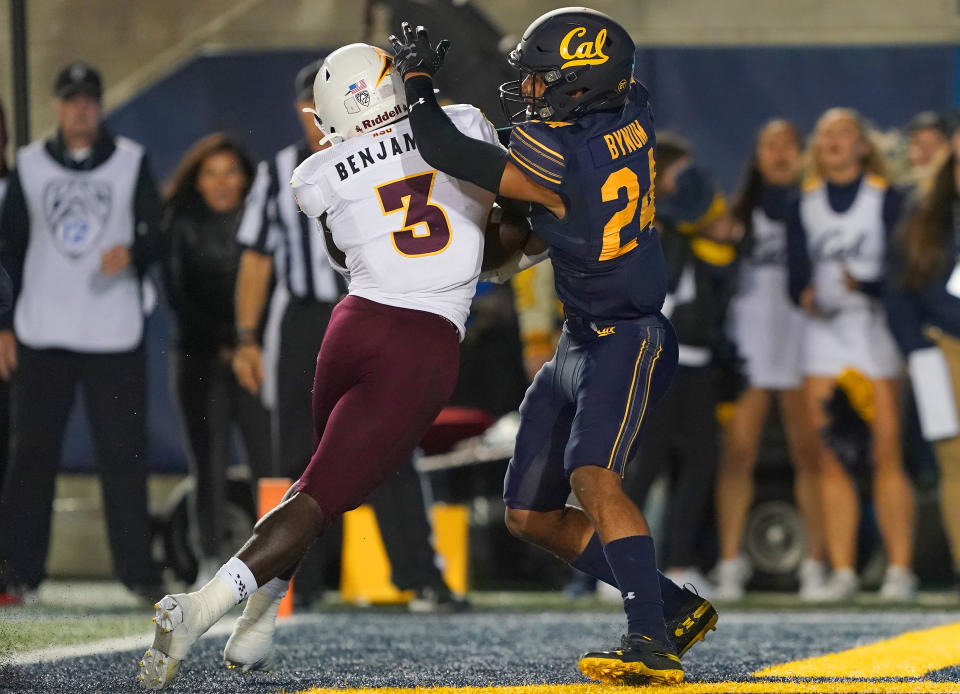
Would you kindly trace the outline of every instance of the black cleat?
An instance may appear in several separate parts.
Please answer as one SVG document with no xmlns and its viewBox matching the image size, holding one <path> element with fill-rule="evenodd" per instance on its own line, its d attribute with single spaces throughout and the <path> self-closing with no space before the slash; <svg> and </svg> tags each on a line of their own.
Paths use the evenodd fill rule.
<svg viewBox="0 0 960 694">
<path fill-rule="evenodd" d="M 679 657 L 683 656 L 696 642 L 704 640 L 708 631 L 715 630 L 718 615 L 716 610 L 709 601 L 701 597 L 684 586 L 683 590 L 690 597 L 677 614 L 666 619 L 666 628 L 669 642 Z"/>
<path fill-rule="evenodd" d="M 621 650 L 611 651 L 588 652 L 581 657 L 578 663 L 579 670 L 586 676 L 596 681 L 609 684 L 641 685 L 652 684 L 677 684 L 683 681 L 684 675 L 679 658 L 666 646 L 645 636 L 634 634 L 622 637 Z"/>
</svg>

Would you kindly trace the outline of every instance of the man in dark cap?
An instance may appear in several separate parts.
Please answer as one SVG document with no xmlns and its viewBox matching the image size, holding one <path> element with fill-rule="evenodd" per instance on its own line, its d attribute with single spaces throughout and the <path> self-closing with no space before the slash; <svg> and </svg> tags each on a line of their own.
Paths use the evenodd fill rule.
<svg viewBox="0 0 960 694">
<path fill-rule="evenodd" d="M 145 460 L 146 369 L 143 342 L 144 315 L 141 292 L 142 272 L 158 257 L 161 246 L 157 231 L 161 203 L 141 145 L 110 133 L 101 120 L 102 81 L 96 69 L 78 61 L 62 69 L 54 83 L 54 107 L 59 127 L 53 138 L 32 143 L 18 151 L 0 216 L 0 260 L 13 279 L 15 309 L 0 318 L 0 378 L 13 381 L 13 409 L 11 457 L 0 503 L 0 589 L 8 601 L 31 596 L 44 577 L 54 486 L 65 428 L 78 383 L 82 385 L 101 472 L 105 511 L 115 571 L 124 584 L 138 594 L 154 594 L 160 578 L 151 558 Z"/>
</svg>

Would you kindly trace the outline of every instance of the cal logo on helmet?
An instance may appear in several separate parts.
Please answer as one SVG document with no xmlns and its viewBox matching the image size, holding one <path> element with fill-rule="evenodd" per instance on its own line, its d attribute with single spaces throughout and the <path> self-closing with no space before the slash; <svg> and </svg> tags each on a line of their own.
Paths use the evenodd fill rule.
<svg viewBox="0 0 960 694">
<path fill-rule="evenodd" d="M 559 53 L 566 62 L 561 65 L 561 70 L 571 66 L 588 65 L 597 65 L 605 63 L 609 58 L 602 51 L 607 35 L 606 27 L 600 30 L 593 41 L 586 41 L 579 43 L 573 53 L 570 52 L 570 45 L 573 39 L 584 37 L 587 33 L 587 29 L 581 26 L 573 29 L 565 35 L 560 44 Z"/>
<path fill-rule="evenodd" d="M 519 78 L 501 85 L 500 96 L 505 115 L 515 124 L 531 120 L 550 122 L 575 120 L 592 112 L 617 108 L 623 104 L 630 89 L 635 55 L 635 44 L 624 27 L 603 13 L 580 7 L 554 10 L 539 17 L 527 28 L 517 46 L 508 57 L 509 64 L 520 72 Z M 523 84 L 531 75 L 540 75 L 545 87 L 539 95 L 524 92 Z"/>
</svg>

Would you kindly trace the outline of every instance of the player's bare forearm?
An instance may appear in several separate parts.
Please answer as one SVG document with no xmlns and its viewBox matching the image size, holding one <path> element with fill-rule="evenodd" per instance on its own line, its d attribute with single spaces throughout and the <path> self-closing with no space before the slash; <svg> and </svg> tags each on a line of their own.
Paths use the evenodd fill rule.
<svg viewBox="0 0 960 694">
<path fill-rule="evenodd" d="M 523 173 L 513 163 L 508 161 L 504 169 L 500 184 L 499 194 L 505 197 L 524 201 L 537 203 L 545 207 L 558 218 L 562 218 L 566 212 L 563 200 L 557 193 L 533 181 Z"/>
<path fill-rule="evenodd" d="M 259 325 L 268 298 L 270 282 L 272 275 L 272 259 L 269 255 L 265 255 L 252 250 L 245 250 L 241 256 L 235 293 L 235 320 L 238 330 L 255 330 Z"/>
</svg>

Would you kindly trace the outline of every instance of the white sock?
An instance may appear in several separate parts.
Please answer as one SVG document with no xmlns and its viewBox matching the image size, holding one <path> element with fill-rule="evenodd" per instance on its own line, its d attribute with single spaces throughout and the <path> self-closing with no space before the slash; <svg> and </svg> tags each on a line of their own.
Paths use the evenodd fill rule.
<svg viewBox="0 0 960 694">
<path fill-rule="evenodd" d="M 234 604 L 238 604 L 246 599 L 257 590 L 258 586 L 252 573 L 245 563 L 236 557 L 231 557 L 217 572 L 216 577 L 231 587 L 233 591 L 235 600 Z"/>
<path fill-rule="evenodd" d="M 278 578 L 273 578 L 264 585 L 260 587 L 258 592 L 262 592 L 268 595 L 273 599 L 278 598 L 283 598 L 287 591 L 289 584 L 289 580 Z"/>
</svg>

